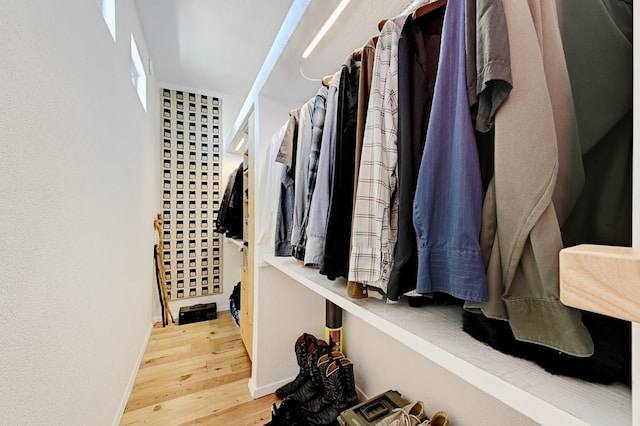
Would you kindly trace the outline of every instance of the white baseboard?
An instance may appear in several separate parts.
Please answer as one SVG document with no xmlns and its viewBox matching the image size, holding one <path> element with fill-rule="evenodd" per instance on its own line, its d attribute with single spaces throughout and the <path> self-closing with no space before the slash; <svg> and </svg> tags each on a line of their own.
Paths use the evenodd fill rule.
<svg viewBox="0 0 640 426">
<path fill-rule="evenodd" d="M 248 381 L 248 388 L 251 395 L 253 399 L 256 399 L 266 395 L 270 393 L 260 394 L 258 394 L 258 391 L 252 378 L 251 377 Z"/>
<path fill-rule="evenodd" d="M 360 402 L 367 401 L 370 397 L 365 394 L 357 385 L 356 387 L 356 391 Z"/>
<path fill-rule="evenodd" d="M 145 353 L 153 328 L 153 322 L 151 322 L 146 333 L 143 343 L 139 351 L 138 356 L 136 360 L 135 366 L 131 374 L 126 388 L 119 408 L 113 423 L 111 424 L 114 426 L 118 426 L 121 422 L 122 417 L 134 385 L 137 374 Z M 160 322 L 161 318 L 157 321 Z"/>
<path fill-rule="evenodd" d="M 276 389 L 293 380 L 295 377 L 290 378 L 264 386 L 259 388 L 255 386 L 255 383 L 251 377 L 249 380 L 249 390 L 253 398 L 255 399 L 274 393 Z"/>
</svg>

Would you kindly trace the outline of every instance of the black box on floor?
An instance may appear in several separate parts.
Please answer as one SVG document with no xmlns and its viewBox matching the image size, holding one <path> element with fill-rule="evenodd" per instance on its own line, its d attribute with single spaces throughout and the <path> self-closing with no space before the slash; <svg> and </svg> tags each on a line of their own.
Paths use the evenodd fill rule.
<svg viewBox="0 0 640 426">
<path fill-rule="evenodd" d="M 182 325 L 196 322 L 209 320 L 217 318 L 217 310 L 216 303 L 208 303 L 206 304 L 198 304 L 190 306 L 185 307 L 181 307 L 179 311 L 179 325 Z"/>
</svg>

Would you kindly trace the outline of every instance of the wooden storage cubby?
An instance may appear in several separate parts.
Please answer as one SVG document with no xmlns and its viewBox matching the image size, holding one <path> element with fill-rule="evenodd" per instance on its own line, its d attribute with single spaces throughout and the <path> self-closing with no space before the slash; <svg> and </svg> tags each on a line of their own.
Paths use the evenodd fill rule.
<svg viewBox="0 0 640 426">
<path fill-rule="evenodd" d="M 220 121 L 220 98 L 169 89 L 161 89 L 161 163 L 164 230 L 163 258 L 167 267 L 167 283 L 169 299 L 173 300 L 222 293 L 222 273 L 220 264 L 221 248 L 221 236 L 212 231 L 221 199 L 220 188 L 220 158 L 218 153 L 220 149 L 219 128 L 215 132 L 204 123 Z M 198 116 L 185 111 L 185 101 L 188 111 L 202 111 Z M 214 269 L 212 260 L 217 258 L 218 264 Z"/>
</svg>

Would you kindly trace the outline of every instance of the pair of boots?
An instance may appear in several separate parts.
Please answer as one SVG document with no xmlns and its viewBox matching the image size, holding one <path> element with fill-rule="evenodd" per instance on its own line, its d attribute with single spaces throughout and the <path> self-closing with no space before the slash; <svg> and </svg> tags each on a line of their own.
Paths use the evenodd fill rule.
<svg viewBox="0 0 640 426">
<path fill-rule="evenodd" d="M 335 425 L 340 412 L 357 404 L 358 400 L 355 385 L 352 362 L 339 351 L 330 351 L 330 347 L 324 340 L 320 340 L 311 335 L 305 333 L 297 340 L 295 345 L 296 355 L 300 371 L 297 377 L 291 382 L 276 390 L 276 395 L 284 399 L 278 409 L 274 404 L 272 412 L 272 420 L 268 425 L 276 426 L 283 425 L 291 426 L 296 425 Z"/>
<path fill-rule="evenodd" d="M 428 419 L 424 411 L 424 404 L 420 401 L 409 404 L 404 407 L 395 409 L 392 415 L 386 417 L 374 426 L 448 426 L 448 419 L 446 413 L 439 411 L 435 413 Z"/>
</svg>

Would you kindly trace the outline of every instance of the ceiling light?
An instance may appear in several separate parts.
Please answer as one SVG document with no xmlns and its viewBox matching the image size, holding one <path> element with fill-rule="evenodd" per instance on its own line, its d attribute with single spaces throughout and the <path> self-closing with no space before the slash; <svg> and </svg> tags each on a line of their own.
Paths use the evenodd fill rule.
<svg viewBox="0 0 640 426">
<path fill-rule="evenodd" d="M 235 152 L 238 152 L 244 144 L 246 138 L 242 137 L 237 144 L 234 149 Z"/>
<path fill-rule="evenodd" d="M 331 27 L 335 22 L 344 9 L 346 7 L 350 0 L 342 0 L 341 2 L 320 30 L 306 49 L 302 55 L 302 58 L 305 59 L 309 56 L 314 49 Z"/>
</svg>

